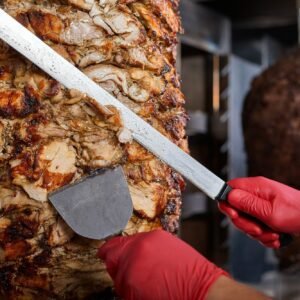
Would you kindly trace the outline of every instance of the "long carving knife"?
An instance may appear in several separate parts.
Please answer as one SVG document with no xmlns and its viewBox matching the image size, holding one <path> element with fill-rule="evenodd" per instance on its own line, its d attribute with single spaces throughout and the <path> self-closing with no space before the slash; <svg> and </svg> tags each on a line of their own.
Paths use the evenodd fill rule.
<svg viewBox="0 0 300 300">
<path fill-rule="evenodd" d="M 185 177 L 212 199 L 221 201 L 226 199 L 231 188 L 221 179 L 174 144 L 128 108 L 98 85 L 57 53 L 0 8 L 0 38 L 52 77 L 65 86 L 70 89 L 76 89 L 86 94 L 97 101 L 101 105 L 113 105 L 121 112 L 125 127 L 130 130 L 134 139 L 156 156 Z M 289 235 L 281 234 L 281 246 L 289 243 L 291 239 Z"/>
<path fill-rule="evenodd" d="M 35 64 L 59 82 L 68 88 L 79 90 L 97 101 L 100 105 L 112 105 L 118 108 L 122 115 L 125 127 L 130 130 L 134 139 L 152 153 L 181 174 L 204 192 L 212 199 L 222 198 L 227 187 L 226 183 L 170 141 L 119 101 L 70 63 L 58 54 L 42 41 L 5 12 L 0 8 L 0 38 Z"/>
</svg>

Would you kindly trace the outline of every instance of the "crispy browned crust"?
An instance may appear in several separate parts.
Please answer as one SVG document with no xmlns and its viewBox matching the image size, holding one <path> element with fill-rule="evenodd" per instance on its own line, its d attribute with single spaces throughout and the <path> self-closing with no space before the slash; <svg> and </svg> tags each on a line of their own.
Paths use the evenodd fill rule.
<svg viewBox="0 0 300 300">
<path fill-rule="evenodd" d="M 95 104 L 92 100 L 76 91 L 69 91 L 40 71 L 5 45 L 1 43 L 0 64 L 0 208 L 0 299 L 86 299 L 112 285 L 103 265 L 95 256 L 101 241 L 91 241 L 77 236 L 59 217 L 47 201 L 47 193 L 76 180 L 94 169 L 122 165 L 127 178 L 134 205 L 134 214 L 124 230 L 123 235 L 162 228 L 176 234 L 180 214 L 181 192 L 184 187 L 183 179 L 142 147 L 128 138 L 118 113 L 112 106 L 108 110 Z M 185 132 L 187 116 L 183 106 L 184 102 L 175 68 L 174 50 L 177 42 L 176 34 L 180 29 L 180 22 L 177 13 L 177 4 L 168 0 L 122 1 L 109 0 L 100 2 L 80 0 L 34 1 L 5 0 L 3 8 L 62 55 L 173 141 L 187 151 Z"/>
</svg>

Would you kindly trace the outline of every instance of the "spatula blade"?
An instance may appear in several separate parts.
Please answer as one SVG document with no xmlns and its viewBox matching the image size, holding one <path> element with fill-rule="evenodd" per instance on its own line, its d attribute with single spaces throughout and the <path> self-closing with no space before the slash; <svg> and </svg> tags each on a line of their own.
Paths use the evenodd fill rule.
<svg viewBox="0 0 300 300">
<path fill-rule="evenodd" d="M 133 208 L 132 201 L 122 167 L 118 167 L 113 169 L 106 169 L 98 172 L 78 182 L 58 190 L 50 194 L 48 198 L 61 216 L 70 227 L 79 235 L 92 239 L 102 239 L 120 232 L 126 225 L 132 215 Z"/>
</svg>

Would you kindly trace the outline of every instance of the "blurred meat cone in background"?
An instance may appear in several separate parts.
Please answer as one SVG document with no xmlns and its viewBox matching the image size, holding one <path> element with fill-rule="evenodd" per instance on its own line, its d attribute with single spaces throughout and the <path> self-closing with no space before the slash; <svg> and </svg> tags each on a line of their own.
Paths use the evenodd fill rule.
<svg viewBox="0 0 300 300">
<path fill-rule="evenodd" d="M 245 144 L 248 157 L 248 168 L 249 176 L 253 176 L 262 175 L 275 180 L 282 182 L 295 188 L 300 189 L 300 108 L 300 49 L 294 50 L 265 71 L 254 80 L 250 91 L 246 97 L 243 114 L 243 120 Z M 300 265 L 300 240 L 297 240 L 293 245 L 278 252 L 281 269 L 286 269 L 292 266 Z"/>
</svg>

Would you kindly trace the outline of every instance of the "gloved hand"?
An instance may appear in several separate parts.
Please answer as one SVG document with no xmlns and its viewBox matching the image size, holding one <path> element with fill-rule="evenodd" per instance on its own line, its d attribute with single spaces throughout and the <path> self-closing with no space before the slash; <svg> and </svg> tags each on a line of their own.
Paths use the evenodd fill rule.
<svg viewBox="0 0 300 300">
<path fill-rule="evenodd" d="M 300 191 L 275 181 L 262 177 L 251 177 L 247 178 L 239 178 L 229 181 L 228 184 L 234 189 L 229 193 L 228 202 L 219 203 L 220 210 L 226 214 L 232 221 L 235 226 L 246 233 L 250 236 L 258 240 L 268 247 L 275 248 L 280 248 L 279 236 L 278 232 L 293 234 L 300 233 Z M 262 223 L 256 221 L 259 219 Z M 269 227 L 267 229 L 263 224 Z"/>
<path fill-rule="evenodd" d="M 169 299 L 176 300 L 200 300 L 205 299 L 208 290 L 219 277 L 226 274 L 226 272 L 217 267 L 202 256 L 195 250 L 181 240 L 162 230 L 158 230 L 148 233 L 141 233 L 128 237 L 116 237 L 106 243 L 100 248 L 98 253 L 99 257 L 105 261 L 108 271 L 114 282 L 117 293 L 125 300 L 165 300 Z"/>
</svg>

